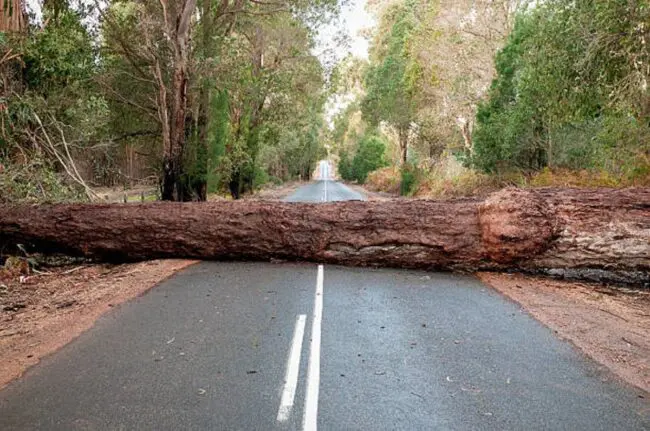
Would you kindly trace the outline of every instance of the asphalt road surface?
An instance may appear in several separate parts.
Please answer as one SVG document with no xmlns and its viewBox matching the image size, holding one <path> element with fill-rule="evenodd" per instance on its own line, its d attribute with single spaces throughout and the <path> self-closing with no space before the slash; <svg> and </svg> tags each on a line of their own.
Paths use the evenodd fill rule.
<svg viewBox="0 0 650 431">
<path fill-rule="evenodd" d="M 143 296 L 120 307 L 100 319 L 93 328 L 55 354 L 46 359 L 0 393 L 0 430 L 343 430 L 650 430 L 650 402 L 641 392 L 622 383 L 505 299 L 470 276 L 411 271 L 359 269 L 307 264 L 237 263 L 206 262 L 186 269 Z M 306 200 L 357 199 L 361 196 L 338 183 L 326 180 L 329 174 L 321 169 L 321 181 L 302 188 L 288 200 Z"/>
</svg>

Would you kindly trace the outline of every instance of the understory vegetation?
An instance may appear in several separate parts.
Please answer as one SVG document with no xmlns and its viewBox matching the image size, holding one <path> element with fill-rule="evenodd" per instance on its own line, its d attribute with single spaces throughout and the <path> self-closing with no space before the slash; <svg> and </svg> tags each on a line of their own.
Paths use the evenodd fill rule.
<svg viewBox="0 0 650 431">
<path fill-rule="evenodd" d="M 0 202 L 86 200 L 98 199 L 97 188 L 147 184 L 158 190 L 159 199 L 183 201 L 207 199 L 208 192 L 229 194 L 236 198 L 266 183 L 310 178 L 318 160 L 324 157 L 324 104 L 327 98 L 327 70 L 313 52 L 316 30 L 336 16 L 339 6 L 336 1 L 311 2 L 300 0 L 275 1 L 181 0 L 118 0 L 103 2 L 64 0 L 33 2 L 10 0 L 1 4 L 0 39 Z"/>
<path fill-rule="evenodd" d="M 356 179 L 373 189 L 423 196 L 456 196 L 487 192 L 506 186 L 613 186 L 650 185 L 650 6 L 647 1 L 605 0 L 597 2 L 558 0 L 535 2 L 505 0 L 495 1 L 399 0 L 392 2 L 373 3 L 372 9 L 379 24 L 373 32 L 369 61 L 350 59 L 340 66 L 346 79 L 338 91 L 353 95 L 353 102 L 336 117 L 334 132 L 341 168 L 359 152 L 367 129 L 385 141 L 388 166 Z"/>
</svg>

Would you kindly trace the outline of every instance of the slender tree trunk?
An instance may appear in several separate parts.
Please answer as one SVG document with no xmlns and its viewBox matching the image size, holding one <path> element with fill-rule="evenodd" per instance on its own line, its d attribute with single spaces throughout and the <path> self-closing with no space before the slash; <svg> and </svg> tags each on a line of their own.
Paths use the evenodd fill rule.
<svg viewBox="0 0 650 431">
<path fill-rule="evenodd" d="M 197 159 L 198 177 L 193 185 L 194 191 L 199 201 L 207 201 L 207 192 L 209 148 L 208 135 L 210 103 L 211 89 L 210 83 L 206 82 L 202 82 L 200 88 L 197 126 L 198 128 L 198 155 Z M 203 0 L 201 5 L 202 35 L 202 46 L 204 59 L 212 59 L 214 42 L 211 37 L 211 25 L 208 23 L 214 21 L 212 15 L 212 0 Z"/>
<path fill-rule="evenodd" d="M 408 149 L 408 145 L 409 127 L 400 127 L 398 131 L 398 137 L 400 149 L 400 159 L 403 166 L 407 164 Z"/>
<path fill-rule="evenodd" d="M 550 132 L 547 135 L 547 166 L 552 169 L 554 163 L 553 156 L 553 151 L 552 138 Z"/>
<path fill-rule="evenodd" d="M 197 177 L 194 181 L 193 190 L 196 196 L 199 201 L 207 201 L 207 195 L 208 168 L 209 158 L 209 149 L 208 132 L 209 120 L 208 116 L 210 107 L 210 88 L 205 84 L 201 86 L 199 97 L 199 108 L 197 124 L 198 129 L 197 156 Z"/>
<path fill-rule="evenodd" d="M 470 120 L 466 120 L 462 125 L 460 129 L 461 129 L 461 133 L 463 138 L 466 151 L 468 155 L 473 155 L 473 145 L 472 138 L 471 133 L 472 135 L 472 129 Z"/>
</svg>

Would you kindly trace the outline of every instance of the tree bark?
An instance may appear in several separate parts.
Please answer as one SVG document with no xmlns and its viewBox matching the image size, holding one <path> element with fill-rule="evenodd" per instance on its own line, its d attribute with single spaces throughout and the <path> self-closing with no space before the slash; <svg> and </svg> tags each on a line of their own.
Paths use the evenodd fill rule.
<svg viewBox="0 0 650 431">
<path fill-rule="evenodd" d="M 648 283 L 650 278 L 650 188 L 619 190 L 540 189 L 536 190 L 505 189 L 484 199 L 461 199 L 445 201 L 404 200 L 310 204 L 252 201 L 240 202 L 117 204 L 79 204 L 0 207 L 0 248 L 22 244 L 43 252 L 63 252 L 114 261 L 177 257 L 208 259 L 299 260 L 351 265 L 472 271 L 476 270 L 577 271 L 587 275 L 591 271 L 606 272 Z"/>
<path fill-rule="evenodd" d="M 193 187 L 199 201 L 207 201 L 208 161 L 209 148 L 208 135 L 211 90 L 210 83 L 205 81 L 200 83 L 198 115 L 197 125 L 198 129 L 198 137 L 199 153 L 202 157 L 197 158 L 199 177 Z M 204 59 L 211 59 L 213 56 L 214 41 L 212 39 L 212 26 L 207 23 L 210 22 L 215 23 L 212 14 L 212 0 L 202 0 L 201 5 L 202 50 Z"/>
<path fill-rule="evenodd" d="M 170 8 L 166 1 L 162 1 L 167 36 L 171 39 L 173 47 L 173 71 L 170 91 L 171 95 L 168 118 L 169 124 L 167 132 L 169 133 L 168 146 L 163 157 L 163 174 L 161 192 L 162 200 L 182 200 L 181 177 L 183 170 L 183 152 L 186 140 L 186 129 L 185 125 L 187 105 L 187 89 L 189 62 L 189 51 L 190 21 L 196 7 L 196 0 L 184 0 L 179 4 L 175 4 Z"/>
<path fill-rule="evenodd" d="M 407 162 L 408 148 L 409 127 L 400 127 L 398 131 L 398 138 L 400 149 L 400 159 L 402 166 L 405 166 Z"/>
<path fill-rule="evenodd" d="M 25 3 L 21 0 L 3 0 L 0 4 L 0 32 L 7 33 L 21 32 L 24 31 L 27 25 L 27 17 Z"/>
</svg>

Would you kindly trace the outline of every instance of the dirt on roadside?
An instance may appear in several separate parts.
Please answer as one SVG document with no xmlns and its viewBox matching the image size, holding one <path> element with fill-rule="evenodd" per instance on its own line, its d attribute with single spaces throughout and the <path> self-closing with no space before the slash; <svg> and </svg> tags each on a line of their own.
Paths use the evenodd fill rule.
<svg viewBox="0 0 650 431">
<path fill-rule="evenodd" d="M 650 291 L 550 279 L 519 274 L 479 273 L 478 278 L 519 304 L 534 317 L 552 330 L 560 337 L 572 343 L 585 354 L 606 367 L 627 382 L 645 391 L 650 393 Z"/>
<path fill-rule="evenodd" d="M 40 359 L 67 344 L 93 325 L 98 318 L 113 307 L 140 295 L 178 271 L 197 262 L 188 260 L 156 260 L 134 264 L 114 265 L 89 264 L 78 266 L 60 267 L 29 275 L 4 274 L 0 279 L 0 372 L 0 388 L 21 375 L 30 367 L 38 363 Z"/>
</svg>

